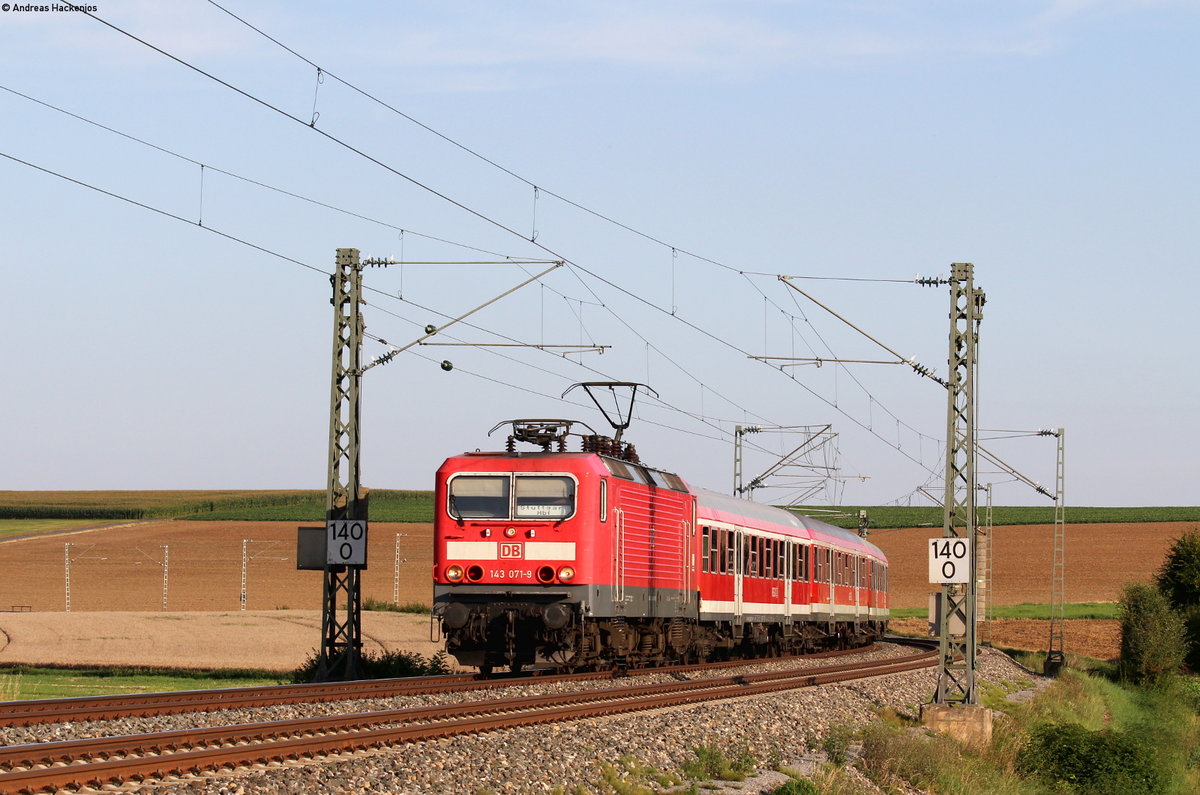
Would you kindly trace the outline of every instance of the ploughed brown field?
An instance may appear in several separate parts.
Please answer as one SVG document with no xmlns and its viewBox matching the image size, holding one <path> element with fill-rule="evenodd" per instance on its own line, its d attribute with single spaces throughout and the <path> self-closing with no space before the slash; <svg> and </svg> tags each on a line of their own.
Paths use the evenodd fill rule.
<svg viewBox="0 0 1200 795">
<path fill-rule="evenodd" d="M 321 572 L 295 570 L 296 524 L 279 522 L 187 522 L 143 523 L 14 539 L 0 543 L 6 566 L 0 582 L 0 611 L 27 609 L 32 612 L 0 612 L 0 662 L 39 662 L 177 665 L 183 667 L 258 667 L 284 670 L 297 666 L 320 642 Z M 1068 525 L 1066 552 L 1066 601 L 1115 601 L 1125 582 L 1150 580 L 1172 539 L 1195 527 L 1194 523 Z M 362 575 L 363 598 L 391 602 L 431 602 L 432 525 L 374 523 L 371 528 L 367 570 Z M 995 604 L 1048 603 L 1050 596 L 1052 531 L 1051 525 L 997 527 L 994 540 Z M 940 534 L 938 529 L 875 530 L 869 538 L 889 555 L 893 607 L 924 607 L 927 599 L 927 539 Z M 368 613 L 363 622 L 369 648 L 433 653 L 439 646 L 429 641 L 429 617 Z M 1108 659 L 1117 653 L 1115 622 L 1069 621 L 1066 633 L 1067 651 Z M 1046 648 L 1048 629 L 1043 621 L 997 621 L 992 636 L 997 645 L 1035 650 Z M 169 553 L 166 608 L 163 612 L 163 546 Z M 245 611 L 242 604 L 243 540 L 246 548 Z M 66 612 L 68 550 L 70 557 L 70 613 Z M 904 622 L 916 629 L 923 621 Z"/>
</svg>

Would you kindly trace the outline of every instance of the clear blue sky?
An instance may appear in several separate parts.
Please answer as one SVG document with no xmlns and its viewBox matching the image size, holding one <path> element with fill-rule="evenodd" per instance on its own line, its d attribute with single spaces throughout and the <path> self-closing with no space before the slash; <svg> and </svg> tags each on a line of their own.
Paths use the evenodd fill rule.
<svg viewBox="0 0 1200 795">
<path fill-rule="evenodd" d="M 241 90 L 240 94 L 84 14 L 0 11 L 0 235 L 5 284 L 4 409 L 9 422 L 0 489 L 323 488 L 326 468 L 332 319 L 327 278 L 338 246 L 409 261 L 564 257 L 573 263 L 473 316 L 435 341 L 607 345 L 603 355 L 506 348 L 419 346 L 364 376 L 363 480 L 374 488 L 427 488 L 446 455 L 503 444 L 486 431 L 509 417 L 573 417 L 602 430 L 603 418 L 577 393 L 558 399 L 573 381 L 612 379 L 648 382 L 662 399 L 643 403 L 629 435 L 644 459 L 711 489 L 731 489 L 733 425 L 833 425 L 841 483 L 813 499 L 878 504 L 939 486 L 946 393 L 902 366 L 773 367 L 746 356 L 889 357 L 779 281 L 776 274 L 886 280 L 947 275 L 951 262 L 970 261 L 988 298 L 981 334 L 980 425 L 992 429 L 1067 428 L 1067 502 L 1081 505 L 1196 504 L 1199 387 L 1195 302 L 1200 288 L 1200 102 L 1200 3 L 1163 1 L 949 2 L 221 3 L 342 83 L 202 0 L 163 3 L 98 0 L 95 16 Z M 525 280 L 537 266 L 411 264 L 368 271 L 367 332 L 398 347 Z M 892 282 L 795 282 L 890 347 L 946 375 L 948 291 Z M 1054 486 L 1054 440 L 1021 436 L 986 444 L 1032 479 Z M 797 437 L 761 433 L 746 456 L 747 477 L 767 468 Z M 998 503 L 1049 504 L 1045 499 L 985 466 Z M 183 218 L 179 221 L 10 160 L 16 158 Z M 159 151 L 11 93 L 17 92 L 163 148 Z"/>
</svg>

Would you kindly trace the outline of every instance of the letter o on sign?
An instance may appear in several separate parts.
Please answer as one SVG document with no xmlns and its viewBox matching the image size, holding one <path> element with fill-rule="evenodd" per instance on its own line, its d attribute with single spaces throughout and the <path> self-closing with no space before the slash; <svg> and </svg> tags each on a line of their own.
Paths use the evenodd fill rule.
<svg viewBox="0 0 1200 795">
<path fill-rule="evenodd" d="M 366 568 L 368 525 L 366 520 L 349 520 L 342 519 L 327 521 L 326 565 L 339 565 Z"/>
</svg>

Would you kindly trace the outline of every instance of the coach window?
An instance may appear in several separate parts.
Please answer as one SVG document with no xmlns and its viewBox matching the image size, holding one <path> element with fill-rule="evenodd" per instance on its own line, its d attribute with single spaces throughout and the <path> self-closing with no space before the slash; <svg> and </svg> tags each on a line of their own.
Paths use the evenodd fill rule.
<svg viewBox="0 0 1200 795">
<path fill-rule="evenodd" d="M 562 476 L 536 476 L 516 475 L 516 504 L 515 517 L 519 519 L 565 519 L 572 515 L 575 509 L 575 484 L 573 478 Z"/>
<path fill-rule="evenodd" d="M 449 515 L 454 518 L 503 519 L 509 518 L 509 496 L 510 480 L 507 475 L 494 476 L 476 475 L 459 475 L 449 480 L 448 509 Z"/>
<path fill-rule="evenodd" d="M 710 570 L 710 528 L 707 526 L 701 526 L 702 547 L 701 558 L 702 568 L 701 566 L 702 573 L 708 573 Z"/>
</svg>

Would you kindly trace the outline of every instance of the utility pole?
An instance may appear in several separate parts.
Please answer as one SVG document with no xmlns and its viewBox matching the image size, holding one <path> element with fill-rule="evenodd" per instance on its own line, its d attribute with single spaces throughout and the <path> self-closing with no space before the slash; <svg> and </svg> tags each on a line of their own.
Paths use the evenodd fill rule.
<svg viewBox="0 0 1200 795">
<path fill-rule="evenodd" d="M 361 354 L 364 326 L 360 309 L 362 290 L 362 267 L 358 249 L 338 248 L 336 256 L 336 269 L 332 278 L 334 317 L 333 334 L 327 504 L 327 535 L 333 535 L 339 522 L 344 530 L 348 523 L 362 522 L 361 546 L 365 549 L 365 530 L 368 513 L 367 497 L 361 488 L 359 471 Z M 363 677 L 362 653 L 360 572 L 365 566 L 365 553 L 362 565 L 333 563 L 329 554 L 324 568 L 322 612 L 322 645 L 315 674 L 316 681 L 352 680 Z"/>
<path fill-rule="evenodd" d="M 733 494 L 738 497 L 742 496 L 745 489 L 743 485 L 743 438 L 745 434 L 760 432 L 759 428 L 754 426 L 746 427 L 737 425 L 734 432 L 734 477 Z"/>
<path fill-rule="evenodd" d="M 163 552 L 163 559 L 161 564 L 163 572 L 162 591 L 162 611 L 167 611 L 168 605 L 169 571 L 169 545 L 160 545 Z"/>
<path fill-rule="evenodd" d="M 394 550 L 393 604 L 399 605 L 400 579 L 400 568 L 402 563 L 406 563 L 408 559 L 402 559 L 400 555 L 401 551 L 401 538 L 408 535 L 404 533 L 395 533 Z"/>
<path fill-rule="evenodd" d="M 1065 616 L 1065 516 L 1064 499 L 1065 429 L 1060 427 L 1056 432 L 1046 432 L 1057 437 L 1056 477 L 1053 557 L 1052 572 L 1052 589 L 1050 609 L 1050 630 L 1049 647 L 1043 673 L 1047 675 L 1056 675 L 1065 663 L 1064 638 Z"/>
<path fill-rule="evenodd" d="M 64 544 L 64 566 L 65 588 L 65 612 L 71 612 L 71 576 L 70 572 L 71 556 L 71 548 L 72 544 L 68 542 Z"/>
<path fill-rule="evenodd" d="M 972 263 L 953 263 L 950 277 L 951 305 L 950 319 L 948 404 L 943 539 L 966 539 L 969 570 L 965 579 L 942 584 L 940 599 L 940 659 L 938 683 L 934 699 L 934 705 L 979 705 L 976 683 L 976 557 L 969 552 L 976 547 L 977 513 L 975 391 L 978 333 L 985 298 L 982 290 L 975 290 Z"/>
<path fill-rule="evenodd" d="M 240 610 L 245 611 L 247 606 L 247 579 L 248 563 L 249 559 L 248 554 L 248 539 L 243 539 L 242 544 L 241 585 L 240 583 Z"/>
</svg>

